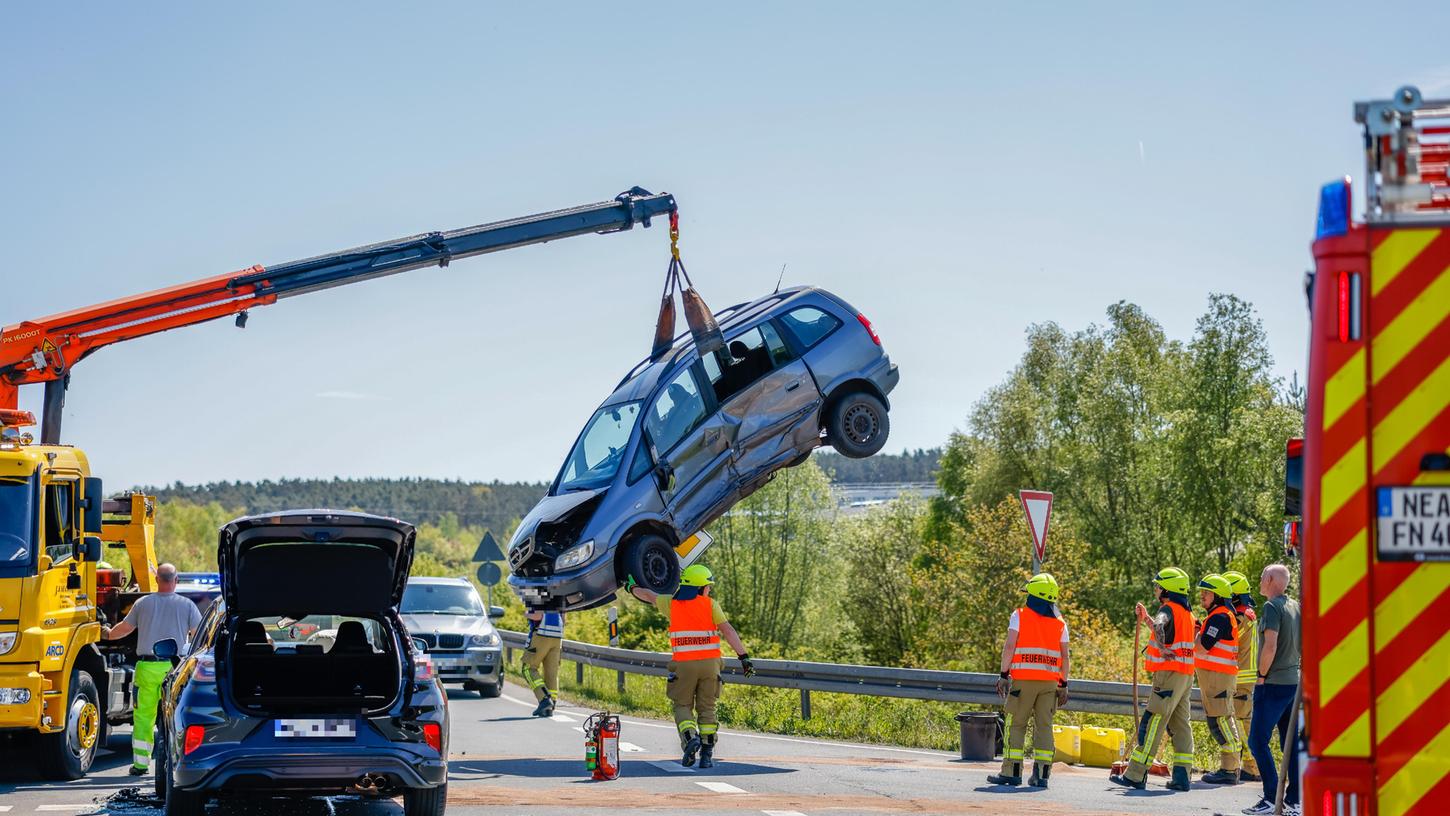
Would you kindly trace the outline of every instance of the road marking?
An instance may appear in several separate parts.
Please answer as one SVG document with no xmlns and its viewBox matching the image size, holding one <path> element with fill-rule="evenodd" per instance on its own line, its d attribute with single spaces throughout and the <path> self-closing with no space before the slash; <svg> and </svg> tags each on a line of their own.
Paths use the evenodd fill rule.
<svg viewBox="0 0 1450 816">
<path fill-rule="evenodd" d="M 695 773 L 695 769 L 682 766 L 678 761 L 652 761 L 651 764 L 661 769 L 671 773 Z"/>
<path fill-rule="evenodd" d="M 0 805 L 0 813 L 9 812 L 13 806 L 7 805 Z"/>
<path fill-rule="evenodd" d="M 803 812 L 796 811 L 766 810 L 761 812 L 767 816 L 807 816 Z"/>
<path fill-rule="evenodd" d="M 36 811 L 65 811 L 80 812 L 93 810 L 94 805 L 88 804 L 54 804 L 50 805 L 37 805 Z"/>
<path fill-rule="evenodd" d="M 573 717 L 563 714 L 555 713 L 549 718 L 555 721 L 567 723 L 574 723 L 579 721 Z"/>
<path fill-rule="evenodd" d="M 697 781 L 695 784 L 717 793 L 736 794 L 745 794 L 745 790 L 728 783 L 707 781 Z"/>
<path fill-rule="evenodd" d="M 645 752 L 645 749 L 632 743 L 621 741 L 619 743 L 619 747 L 622 752 Z"/>
<path fill-rule="evenodd" d="M 949 753 L 871 745 L 784 737 L 743 732 L 728 731 L 721 729 L 718 734 L 749 739 L 756 739 L 850 749 L 912 754 L 947 759 L 957 759 L 956 755 Z M 621 720 L 623 724 L 677 731 L 677 726 L 630 720 Z"/>
</svg>

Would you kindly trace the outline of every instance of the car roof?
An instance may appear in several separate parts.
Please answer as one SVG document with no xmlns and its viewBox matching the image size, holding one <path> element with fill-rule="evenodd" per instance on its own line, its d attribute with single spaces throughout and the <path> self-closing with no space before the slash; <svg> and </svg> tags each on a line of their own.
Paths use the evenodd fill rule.
<svg viewBox="0 0 1450 816">
<path fill-rule="evenodd" d="M 692 357 L 695 347 L 688 329 L 676 337 L 670 351 L 656 361 L 645 359 L 632 368 L 618 384 L 613 394 L 600 405 L 604 406 L 642 399 L 648 396 L 663 377 L 671 373 Z M 783 289 L 752 301 L 732 305 L 714 313 L 722 333 L 728 334 L 735 329 L 757 320 L 780 307 L 811 293 L 825 291 L 815 287 L 802 286 Z"/>
</svg>

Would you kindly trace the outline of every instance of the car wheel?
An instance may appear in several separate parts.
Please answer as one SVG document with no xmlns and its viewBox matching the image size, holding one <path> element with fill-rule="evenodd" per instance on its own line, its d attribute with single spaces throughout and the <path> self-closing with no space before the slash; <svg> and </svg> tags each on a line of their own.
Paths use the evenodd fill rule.
<svg viewBox="0 0 1450 816">
<path fill-rule="evenodd" d="M 853 392 L 835 401 L 830 410 L 827 422 L 827 437 L 833 448 L 847 458 L 866 458 L 880 451 L 885 444 L 889 433 L 889 421 L 888 412 L 881 400 L 866 392 Z"/>
<path fill-rule="evenodd" d="M 446 782 L 436 788 L 418 789 L 409 789 L 404 792 L 404 816 L 441 816 L 445 813 L 447 786 Z"/>
<path fill-rule="evenodd" d="M 165 741 L 165 737 L 158 728 L 158 735 L 153 747 L 154 769 L 154 789 L 156 797 L 163 802 L 167 799 L 167 781 L 170 777 L 169 754 Z"/>
<path fill-rule="evenodd" d="M 678 586 L 680 575 L 679 559 L 673 548 L 663 537 L 656 534 L 644 534 L 634 539 L 625 549 L 623 563 L 624 576 L 633 576 L 638 586 L 660 595 L 672 594 Z"/>
<path fill-rule="evenodd" d="M 481 696 L 485 698 L 497 698 L 501 696 L 503 688 L 500 682 L 495 684 L 479 684 L 477 687 Z"/>
<path fill-rule="evenodd" d="M 88 672 L 77 670 L 71 676 L 69 699 L 65 708 L 65 726 L 61 732 L 41 735 L 39 759 L 41 770 L 46 778 L 60 780 L 78 779 L 85 775 L 92 765 L 101 735 L 101 717 L 97 687 Z"/>
<path fill-rule="evenodd" d="M 164 784 L 165 789 L 164 800 L 164 816 L 200 816 L 205 808 L 207 797 L 204 793 L 193 791 L 186 791 L 175 788 L 173 777 L 170 771 L 168 762 L 167 772 L 163 778 L 158 773 L 158 784 Z"/>
</svg>

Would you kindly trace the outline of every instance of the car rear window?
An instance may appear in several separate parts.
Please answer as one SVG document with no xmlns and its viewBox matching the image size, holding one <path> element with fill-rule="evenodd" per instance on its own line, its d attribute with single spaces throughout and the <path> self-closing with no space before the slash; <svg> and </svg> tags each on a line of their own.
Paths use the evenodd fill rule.
<svg viewBox="0 0 1450 816">
<path fill-rule="evenodd" d="M 842 324 L 840 320 L 820 309 L 814 307 L 804 306 L 792 310 L 781 317 L 782 322 L 790 333 L 795 337 L 802 347 L 809 349 L 817 344 Z"/>
</svg>

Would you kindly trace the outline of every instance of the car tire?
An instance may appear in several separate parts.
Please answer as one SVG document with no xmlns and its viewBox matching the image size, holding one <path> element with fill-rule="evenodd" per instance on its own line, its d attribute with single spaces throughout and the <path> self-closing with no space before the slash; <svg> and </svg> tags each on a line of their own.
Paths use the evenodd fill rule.
<svg viewBox="0 0 1450 816">
<path fill-rule="evenodd" d="M 158 728 L 157 738 L 153 748 L 154 770 L 154 790 L 156 798 L 164 802 L 167 798 L 167 782 L 170 778 L 169 757 L 169 751 L 165 742 L 165 737 Z"/>
<path fill-rule="evenodd" d="M 165 791 L 164 800 L 164 816 L 199 816 L 203 813 L 208 797 L 204 793 L 193 791 L 186 791 L 175 788 L 174 781 L 168 765 L 164 780 Z"/>
<path fill-rule="evenodd" d="M 436 788 L 412 789 L 404 791 L 404 816 L 441 816 L 445 813 L 447 786 L 446 782 Z"/>
<path fill-rule="evenodd" d="M 476 687 L 481 697 L 486 698 L 497 698 L 501 696 L 503 689 L 501 682 L 494 684 L 480 684 Z"/>
<path fill-rule="evenodd" d="M 666 539 L 657 534 L 647 533 L 633 539 L 624 549 L 620 578 L 632 576 L 639 587 L 660 595 L 671 595 L 678 586 L 681 572 L 678 555 Z"/>
<path fill-rule="evenodd" d="M 860 459 L 876 454 L 884 447 L 889 433 L 889 416 L 885 404 L 874 395 L 862 390 L 848 394 L 834 401 L 831 405 L 827 419 L 827 439 L 836 451 L 847 458 Z"/>
<path fill-rule="evenodd" d="M 75 670 L 71 677 L 69 698 L 64 709 L 66 720 L 65 726 L 59 733 L 40 735 L 38 760 L 42 774 L 49 780 L 72 780 L 81 778 L 88 772 L 94 760 L 100 737 L 102 716 L 100 711 L 98 690 L 90 674 L 86 671 Z"/>
</svg>

